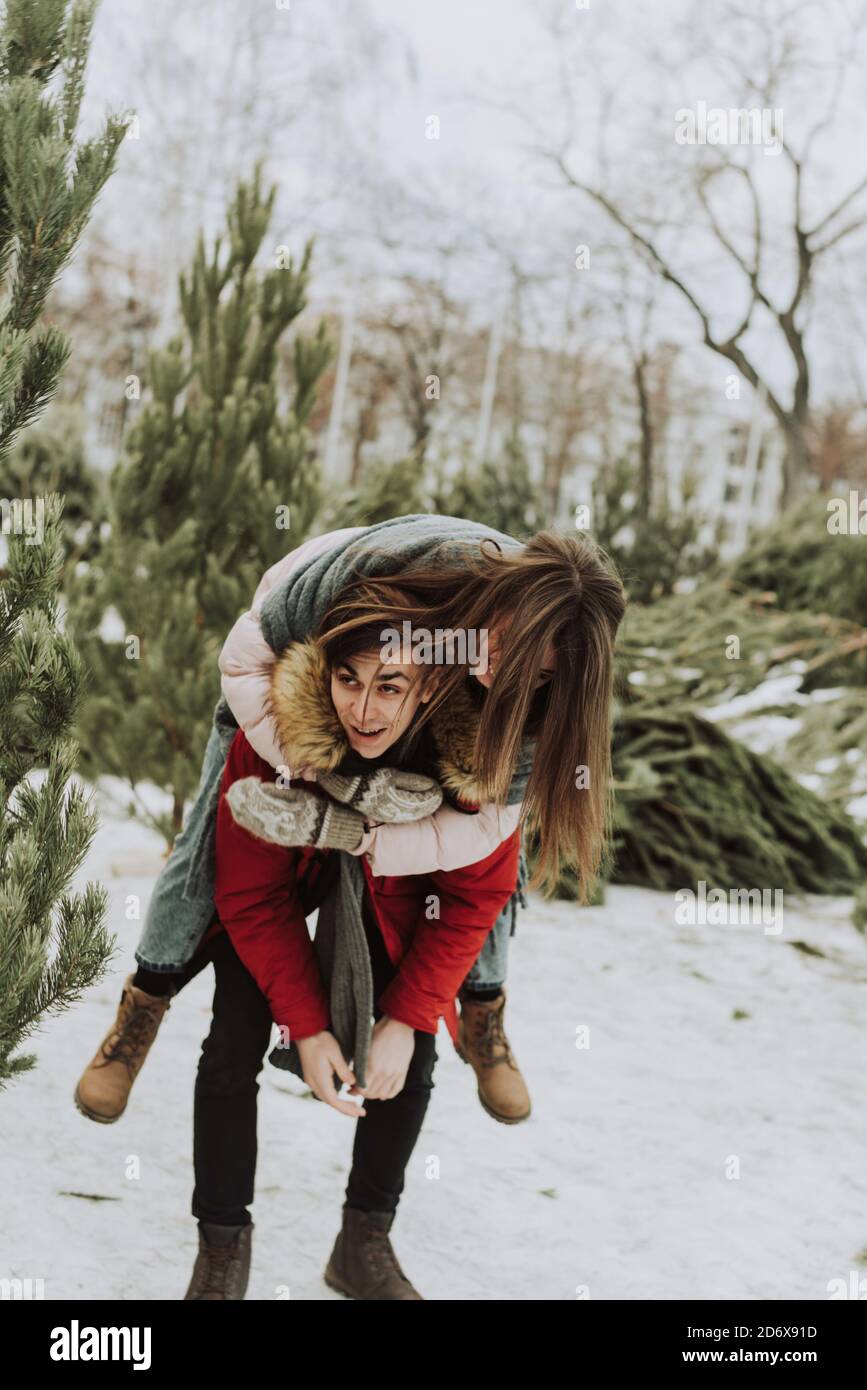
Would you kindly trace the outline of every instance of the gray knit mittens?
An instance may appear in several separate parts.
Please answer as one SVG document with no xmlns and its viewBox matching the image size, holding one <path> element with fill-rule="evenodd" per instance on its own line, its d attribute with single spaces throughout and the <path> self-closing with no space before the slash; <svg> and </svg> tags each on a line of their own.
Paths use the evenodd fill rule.
<svg viewBox="0 0 867 1390">
<path fill-rule="evenodd" d="M 353 851 L 360 845 L 365 829 L 365 818 L 395 824 L 420 820 L 432 814 L 441 805 L 442 793 L 438 784 L 428 777 L 393 769 L 384 768 L 356 777 L 347 777 L 336 774 L 319 775 L 319 784 L 328 796 L 324 798 L 300 788 L 280 788 L 255 777 L 242 778 L 232 783 L 225 795 L 237 824 L 265 841 L 285 846 L 307 846 Z"/>
<path fill-rule="evenodd" d="M 400 824 L 419 820 L 433 814 L 442 803 L 442 792 L 437 782 L 423 775 L 391 768 L 381 768 L 371 773 L 352 777 L 333 773 L 319 773 L 318 783 L 332 799 L 359 811 L 370 820 L 392 824 Z"/>
<path fill-rule="evenodd" d="M 225 794 L 236 823 L 271 844 L 352 850 L 359 846 L 365 829 L 363 815 L 301 789 L 289 788 L 283 789 L 253 776 L 234 781 Z"/>
</svg>

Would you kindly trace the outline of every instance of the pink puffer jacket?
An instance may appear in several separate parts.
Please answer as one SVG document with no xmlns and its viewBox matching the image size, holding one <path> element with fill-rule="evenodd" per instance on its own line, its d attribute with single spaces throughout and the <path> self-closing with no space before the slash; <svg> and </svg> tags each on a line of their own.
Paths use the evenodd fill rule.
<svg viewBox="0 0 867 1390">
<path fill-rule="evenodd" d="M 277 657 L 261 632 L 258 615 L 266 595 L 293 571 L 334 546 L 348 542 L 367 528 L 344 528 L 307 541 L 281 559 L 265 573 L 255 593 L 251 609 L 238 618 L 220 652 L 219 663 L 223 695 L 254 751 L 275 769 L 286 763 L 277 742 L 274 718 L 266 713 L 271 671 Z M 444 805 L 430 818 L 405 825 L 381 826 L 365 835 L 355 854 L 365 854 L 374 874 L 394 876 L 460 869 L 484 859 L 517 829 L 521 806 L 497 807 L 485 804 L 471 817 Z"/>
</svg>

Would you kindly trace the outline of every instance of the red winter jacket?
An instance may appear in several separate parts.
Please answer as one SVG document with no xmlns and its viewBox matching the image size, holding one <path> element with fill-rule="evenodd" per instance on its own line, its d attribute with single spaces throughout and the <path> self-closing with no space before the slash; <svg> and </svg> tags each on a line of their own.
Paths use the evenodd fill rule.
<svg viewBox="0 0 867 1390">
<path fill-rule="evenodd" d="M 267 998 L 275 1023 L 287 1026 L 294 1041 L 329 1028 L 330 1012 L 301 899 L 316 905 L 316 885 L 327 851 L 276 846 L 259 839 L 236 823 L 223 793 L 234 780 L 254 775 L 271 782 L 274 768 L 258 756 L 240 729 L 230 747 L 217 811 L 215 906 L 239 956 Z M 373 875 L 366 858 L 362 858 L 369 900 L 390 960 L 400 969 L 376 1002 L 382 1012 L 423 1032 L 437 1033 L 439 1017 L 444 1017 L 453 1039 L 457 1038 L 456 994 L 476 959 L 493 924 L 515 889 L 521 835 L 518 829 L 482 861 L 462 869 L 402 877 Z M 424 909 L 431 893 L 439 898 L 439 918 L 428 920 Z"/>
</svg>

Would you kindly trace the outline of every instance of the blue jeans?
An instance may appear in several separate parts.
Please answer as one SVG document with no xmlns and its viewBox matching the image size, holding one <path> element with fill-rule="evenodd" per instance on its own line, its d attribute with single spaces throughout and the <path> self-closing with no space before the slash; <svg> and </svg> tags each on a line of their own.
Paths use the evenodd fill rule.
<svg viewBox="0 0 867 1390">
<path fill-rule="evenodd" d="M 507 978 L 510 925 L 505 916 L 500 915 L 488 935 L 476 961 L 464 981 L 464 987 L 485 988 L 501 987 Z"/>
</svg>

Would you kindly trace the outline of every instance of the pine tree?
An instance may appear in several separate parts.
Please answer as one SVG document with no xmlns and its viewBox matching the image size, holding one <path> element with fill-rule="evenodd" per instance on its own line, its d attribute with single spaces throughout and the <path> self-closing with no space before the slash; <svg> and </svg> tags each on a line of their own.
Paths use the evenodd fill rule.
<svg viewBox="0 0 867 1390">
<path fill-rule="evenodd" d="M 103 474 L 96 472 L 87 462 L 82 431 L 81 411 L 77 408 L 55 403 L 48 416 L 22 433 L 0 466 L 0 497 L 34 497 L 56 491 L 64 497 L 63 515 L 65 552 L 64 570 L 95 555 L 100 545 L 100 526 L 106 518 Z"/>
<path fill-rule="evenodd" d="M 650 603 L 672 593 L 676 582 L 681 578 L 703 575 L 714 568 L 717 555 L 697 543 L 703 520 L 694 506 L 691 485 L 686 488 L 685 508 L 675 511 L 665 497 L 657 500 L 649 511 L 644 510 L 639 466 L 628 458 L 620 458 L 607 470 L 600 472 L 592 484 L 592 524 L 589 529 L 595 541 L 605 549 L 623 577 L 632 603 Z"/>
<path fill-rule="evenodd" d="M 251 184 L 240 184 L 228 213 L 228 247 L 224 255 L 220 236 L 209 255 L 200 234 L 191 268 L 178 277 L 182 329 L 160 350 L 149 354 L 147 381 L 151 396 L 127 435 L 125 455 L 111 477 L 110 536 L 97 566 L 70 589 L 70 620 L 95 679 L 80 722 L 83 771 L 117 775 L 131 791 L 130 809 L 171 841 L 182 825 L 185 802 L 195 791 L 220 685 L 217 656 L 231 626 L 249 604 L 262 573 L 304 538 L 319 503 L 318 475 L 307 427 L 318 380 L 333 352 L 322 323 L 313 337 L 295 336 L 292 347 L 291 391 L 278 396 L 284 360 L 279 351 L 285 332 L 304 308 L 311 252 L 309 243 L 298 266 L 282 247 L 267 271 L 254 268 L 270 221 L 276 188 L 263 197 L 258 164 Z M 138 784 L 147 779 L 171 795 L 171 811 L 161 815 L 143 802 Z M 122 641 L 108 640 L 102 625 L 107 613 L 120 622 Z"/>
<path fill-rule="evenodd" d="M 33 1055 L 12 1055 L 48 1013 L 64 1011 L 104 972 L 112 944 L 104 929 L 105 891 L 89 883 L 79 895 L 67 891 L 72 876 L 83 861 L 95 830 L 95 817 L 78 785 L 70 784 L 77 748 L 69 734 L 83 686 L 82 668 L 74 646 L 58 624 L 57 587 L 64 560 L 62 498 L 52 492 L 47 497 L 2 497 L 0 504 L 8 554 L 0 574 L 0 1087 L 35 1065 Z M 50 401 L 70 349 L 65 335 L 39 321 L 48 292 L 73 251 L 102 187 L 112 171 L 127 121 L 109 116 L 99 137 L 77 144 L 75 136 L 95 5 L 57 0 L 7 0 L 0 30 L 0 348 L 0 470 L 6 466 L 13 441 Z"/>
<path fill-rule="evenodd" d="M 374 524 L 406 513 L 429 512 L 471 519 L 520 538 L 543 528 L 546 520 L 536 501 L 537 494 L 520 441 L 515 433 L 505 441 L 501 457 L 485 461 L 480 466 L 464 467 L 448 477 L 443 469 L 429 469 L 416 452 L 394 462 L 374 461 L 365 467 L 356 486 L 328 505 L 322 521 L 323 529 Z"/>
<path fill-rule="evenodd" d="M 322 520 L 323 531 L 353 526 L 369 526 L 399 516 L 428 510 L 430 504 L 425 488 L 422 466 L 416 457 L 411 456 L 393 462 L 373 461 L 366 466 L 355 488 L 343 491 L 326 506 Z"/>
<path fill-rule="evenodd" d="M 7 0 L 0 40 L 0 276 L 8 298 L 0 320 L 0 461 L 18 432 L 40 414 L 51 397 L 69 353 L 69 340 L 51 325 L 36 325 L 50 289 L 74 250 L 99 193 L 113 169 L 126 128 L 125 118 L 109 116 L 99 137 L 76 145 L 75 134 L 84 87 L 84 73 L 96 4 L 90 0 Z M 57 77 L 56 90 L 48 87 Z"/>
<path fill-rule="evenodd" d="M 809 498 L 786 516 L 786 526 L 775 524 L 756 536 L 748 549 L 733 562 L 730 573 L 736 582 L 750 588 L 772 592 L 779 606 L 790 611 L 809 610 L 844 618 L 864 626 L 867 621 L 867 519 L 858 515 L 842 533 L 835 525 L 831 509 L 834 503 L 847 503 L 848 491 L 835 498 L 825 494 Z"/>
<path fill-rule="evenodd" d="M 0 588 L 0 1085 L 34 1065 L 33 1055 L 11 1055 L 47 1013 L 65 1010 L 104 974 L 112 944 L 103 927 L 106 905 L 105 889 L 89 883 L 79 895 L 66 892 L 73 874 L 83 862 L 96 828 L 96 817 L 78 784 L 69 785 L 78 750 L 69 733 L 84 684 L 80 659 L 69 637 L 58 630 L 56 592 L 64 558 L 62 538 L 62 498 L 50 493 L 36 511 L 42 536 L 36 543 L 24 531 L 9 536 L 7 571 Z M 29 774 L 45 768 L 41 782 Z"/>
<path fill-rule="evenodd" d="M 528 460 L 516 430 L 504 442 L 501 458 L 483 462 L 480 467 L 464 468 L 454 476 L 436 481 L 433 498 L 433 510 L 445 515 L 464 517 L 477 521 L 520 539 L 526 538 L 546 526 L 546 518 L 538 500 L 538 490 L 530 474 Z"/>
</svg>

